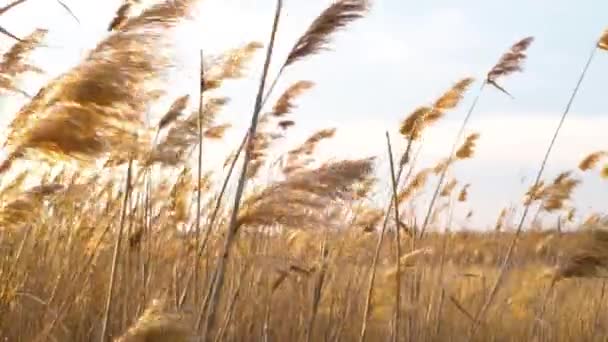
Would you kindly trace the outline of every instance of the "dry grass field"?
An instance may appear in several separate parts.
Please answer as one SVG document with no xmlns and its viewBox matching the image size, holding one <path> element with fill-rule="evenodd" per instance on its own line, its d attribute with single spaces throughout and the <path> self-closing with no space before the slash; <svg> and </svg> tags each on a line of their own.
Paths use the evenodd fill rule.
<svg viewBox="0 0 608 342">
<path fill-rule="evenodd" d="M 337 0 L 318 16 L 296 42 L 285 60 L 271 59 L 275 36 L 281 29 L 282 1 L 278 1 L 272 33 L 267 42 L 246 44 L 202 64 L 200 96 L 184 95 L 175 99 L 165 115 L 149 126 L 144 118 L 149 105 L 165 95 L 153 81 L 170 63 L 157 49 L 165 46 L 165 36 L 191 12 L 196 0 L 168 0 L 146 7 L 138 0 L 126 0 L 113 19 L 108 17 L 109 35 L 75 67 L 47 83 L 16 113 L 1 113 L 12 116 L 3 150 L 7 154 L 0 167 L 0 336 L 5 341 L 593 341 L 608 340 L 608 301 L 605 294 L 608 262 L 608 225 L 599 212 L 578 223 L 570 196 L 581 181 L 569 170 L 549 180 L 543 172 L 554 143 L 550 144 L 537 176 L 517 208 L 506 208 L 489 231 L 452 229 L 452 213 L 466 203 L 469 186 L 450 178 L 453 167 L 474 157 L 480 133 L 463 134 L 478 102 L 473 101 L 449 156 L 426 168 L 417 164 L 414 152 L 426 130 L 469 96 L 479 99 L 487 90 L 509 94 L 500 81 L 523 71 L 527 48 L 535 41 L 530 36 L 512 44 L 482 79 L 482 89 L 470 89 L 474 78 L 459 80 L 434 102 L 417 108 L 400 122 L 400 136 L 387 137 L 388 174 L 379 174 L 378 157 L 325 161 L 315 158 L 317 146 L 334 135 L 335 130 L 321 129 L 298 146 L 278 155 L 274 148 L 295 124 L 297 98 L 315 85 L 304 79 L 284 89 L 274 89 L 282 73 L 329 46 L 336 33 L 367 14 L 374 6 L 363 0 Z M 229 99 L 216 94 L 224 83 L 240 78 L 256 53 L 266 57 L 247 136 L 233 144 L 236 150 L 210 173 L 202 171 L 204 141 L 222 139 L 228 125 L 215 119 Z M 28 96 L 15 81 L 21 75 L 42 71 L 27 58 L 44 40 L 45 30 L 37 30 L 27 37 L 17 37 L 1 26 L 3 34 L 14 43 L 0 63 L 1 96 Z M 572 168 L 608 177 L 608 166 L 602 167 L 607 151 L 589 151 L 590 155 Z M 602 34 L 562 117 L 563 121 L 593 59 L 608 50 L 608 32 Z M 389 185 L 391 194 L 380 208 L 372 198 L 378 187 Z M 270 63 L 280 63 L 280 72 L 274 78 L 267 74 Z M 407 148 L 395 152 L 391 139 L 405 140 Z M 17 0 L 0 10 L 0 15 L 24 1 Z M 422 192 L 430 195 L 430 204 L 417 200 Z M 557 223 L 542 228 L 542 217 Z M 265 103 L 277 91 L 275 103 Z"/>
</svg>

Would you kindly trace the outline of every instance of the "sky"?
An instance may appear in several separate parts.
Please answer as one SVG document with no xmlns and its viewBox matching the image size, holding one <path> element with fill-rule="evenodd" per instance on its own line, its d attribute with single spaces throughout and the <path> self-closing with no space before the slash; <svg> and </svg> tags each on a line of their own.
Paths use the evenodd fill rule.
<svg viewBox="0 0 608 342">
<path fill-rule="evenodd" d="M 502 207 L 520 203 L 525 190 L 532 182 L 556 125 L 595 42 L 608 24 L 608 2 L 596 0 L 521 0 L 499 1 L 469 0 L 431 0 L 425 1 L 375 0 L 368 16 L 333 37 L 331 49 L 293 66 L 278 83 L 278 93 L 294 81 L 303 79 L 314 81 L 316 86 L 298 100 L 298 107 L 292 117 L 298 124 L 288 137 L 288 143 L 300 142 L 317 129 L 337 127 L 337 136 L 323 144 L 319 152 L 322 158 L 359 158 L 374 155 L 381 161 L 387 162 L 384 132 L 389 130 L 398 151 L 405 145 L 397 133 L 399 122 L 418 106 L 430 103 L 462 77 L 473 77 L 477 80 L 461 105 L 425 135 L 418 163 L 421 167 L 430 166 L 448 154 L 462 120 L 485 74 L 513 43 L 526 36 L 535 36 L 523 72 L 508 77 L 502 84 L 513 94 L 514 100 L 491 88 L 485 89 L 466 133 L 479 132 L 481 136 L 474 159 L 458 164 L 454 175 L 462 184 L 471 183 L 470 200 L 460 211 L 474 210 L 472 225 L 480 227 L 492 224 Z M 120 4 L 120 0 L 64 0 L 82 22 L 77 24 L 54 0 L 31 0 L 1 16 L 0 23 L 14 34 L 22 37 L 37 28 L 48 28 L 47 46 L 36 51 L 32 58 L 48 72 L 44 77 L 23 79 L 23 87 L 33 94 L 49 78 L 69 70 L 106 34 L 106 27 Z M 193 19 L 183 25 L 175 36 L 176 67 L 171 72 L 170 88 L 175 96 L 196 90 L 199 48 L 207 54 L 216 54 L 252 41 L 267 42 L 275 4 L 274 0 L 201 0 L 201 5 Z M 608 181 L 598 178 L 599 171 L 583 174 L 575 169 L 581 159 L 591 152 L 608 148 L 605 131 L 608 126 L 604 82 L 608 82 L 608 52 L 602 51 L 596 54 L 549 161 L 546 177 L 551 178 L 561 171 L 571 170 L 585 182 L 575 191 L 574 202 L 582 219 L 590 212 L 607 212 L 608 203 L 605 199 Z M 262 61 L 258 58 L 253 61 L 246 79 L 228 84 L 222 91 L 233 99 L 221 117 L 235 125 L 224 141 L 207 145 L 206 154 L 212 166 L 239 142 L 251 113 Z M 295 41 L 322 10 L 332 2 L 325 0 L 285 0 L 284 14 L 280 23 L 273 73 Z M 0 124 L 3 128 L 25 100 L 0 99 Z M 12 42 L 3 36 L 0 40 L 0 50 L 5 51 Z M 380 167 L 377 173 L 385 173 L 387 168 Z M 420 207 L 427 205 L 423 196 Z"/>
</svg>

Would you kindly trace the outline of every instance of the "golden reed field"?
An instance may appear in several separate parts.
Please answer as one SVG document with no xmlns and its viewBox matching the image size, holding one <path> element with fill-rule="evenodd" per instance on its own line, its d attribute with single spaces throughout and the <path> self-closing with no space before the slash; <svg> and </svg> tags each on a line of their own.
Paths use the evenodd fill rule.
<svg viewBox="0 0 608 342">
<path fill-rule="evenodd" d="M 269 41 L 242 45 L 209 60 L 201 54 L 200 90 L 175 99 L 161 119 L 148 125 L 145 119 L 148 106 L 166 94 L 153 80 L 167 69 L 170 60 L 156 51 L 166 45 L 166 36 L 191 12 L 196 0 L 167 0 L 147 6 L 137 0 L 125 0 L 113 19 L 108 17 L 108 34 L 78 65 L 44 85 L 17 113 L 1 113 L 12 117 L 3 148 L 0 224 L 0 335 L 3 341 L 569 341 L 607 341 L 608 304 L 605 274 L 608 265 L 608 225 L 598 213 L 576 223 L 569 195 L 581 182 L 567 170 L 554 179 L 545 179 L 543 171 L 553 146 L 552 141 L 536 177 L 518 208 L 504 208 L 491 231 L 452 231 L 449 219 L 458 202 L 466 202 L 469 186 L 451 178 L 452 167 L 473 158 L 479 134 L 463 135 L 469 119 L 474 116 L 476 100 L 472 102 L 450 155 L 430 166 L 417 165 L 414 151 L 427 130 L 468 97 L 478 99 L 490 90 L 508 94 L 500 82 L 521 72 L 532 36 L 513 43 L 481 80 L 482 89 L 469 89 L 474 78 L 459 80 L 434 102 L 419 107 L 400 122 L 400 136 L 387 137 L 388 174 L 380 174 L 376 157 L 364 156 L 356 160 L 319 161 L 315 156 L 318 145 L 335 135 L 334 129 L 322 129 L 280 156 L 273 149 L 295 124 L 296 99 L 315 84 L 303 79 L 282 90 L 275 86 L 282 74 L 329 47 L 338 32 L 364 17 L 373 6 L 364 0 L 338 0 L 325 9 L 299 37 L 285 60 L 272 59 L 275 36 L 281 30 L 282 2 L 278 1 Z M 221 139 L 229 126 L 216 120 L 229 98 L 216 95 L 225 83 L 242 77 L 256 53 L 264 57 L 264 65 L 247 134 L 231 144 L 235 149 L 213 173 L 203 172 L 203 143 Z M 2 96 L 29 97 L 18 87 L 17 76 L 42 72 L 27 56 L 44 42 L 46 31 L 37 30 L 27 37 L 17 37 L 1 26 L 2 36 L 15 44 L 1 57 L 0 78 Z M 593 151 L 575 168 L 608 177 L 607 151 Z M 608 31 L 600 36 L 562 117 L 562 124 L 591 63 L 608 49 Z M 382 180 L 388 179 L 391 194 L 379 208 L 371 198 Z M 411 207 L 421 192 L 431 195 L 419 216 Z M 550 229 L 536 229 L 538 219 L 549 215 L 558 219 Z M 394 150 L 391 139 L 405 141 L 405 150 Z M 280 65 L 278 76 L 268 77 L 269 66 Z M 17 0 L 0 9 L 1 14 L 25 1 Z"/>
</svg>

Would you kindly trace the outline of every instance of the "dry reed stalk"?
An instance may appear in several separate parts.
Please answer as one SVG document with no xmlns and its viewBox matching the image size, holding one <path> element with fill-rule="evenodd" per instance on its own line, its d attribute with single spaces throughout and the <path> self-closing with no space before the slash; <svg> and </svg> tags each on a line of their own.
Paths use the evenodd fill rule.
<svg viewBox="0 0 608 342">
<path fill-rule="evenodd" d="M 204 236 L 199 249 L 197 252 L 200 258 L 207 244 L 210 235 L 215 225 L 221 205 L 223 199 L 227 188 L 230 177 L 231 176 L 236 165 L 237 159 L 233 158 L 230 165 L 227 175 L 224 179 L 223 183 L 218 196 L 215 202 L 214 208 L 210 215 L 209 222 L 205 230 Z M 189 288 L 186 286 L 180 297 L 179 301 L 178 308 L 181 308 L 185 302 L 188 294 Z M 245 145 L 247 141 L 247 135 L 242 141 L 239 149 L 242 149 Z M 187 277 L 186 283 L 190 283 L 190 279 L 192 276 L 192 272 L 190 272 Z"/>
<path fill-rule="evenodd" d="M 228 306 L 223 323 L 214 341 L 219 342 L 223 341 L 225 335 L 231 322 L 232 322 L 235 311 L 236 302 L 241 294 L 241 291 L 243 280 L 240 280 L 237 284 Z"/>
<path fill-rule="evenodd" d="M 198 143 L 197 176 L 197 197 L 196 206 L 195 229 L 195 251 L 199 250 L 201 242 L 200 238 L 201 218 L 202 187 L 203 149 L 203 106 L 205 83 L 204 58 L 202 49 L 200 52 L 200 77 L 199 82 L 200 86 L 199 93 L 199 104 L 197 125 L 198 127 Z M 194 302 L 197 303 L 199 295 L 199 276 L 198 272 L 200 263 L 200 259 L 198 253 L 194 252 L 193 255 L 194 260 L 193 265 L 194 270 L 193 275 L 194 297 Z M 191 286 L 186 283 L 186 287 Z"/>
<path fill-rule="evenodd" d="M 475 316 L 475 321 L 471 326 L 468 336 L 469 342 L 473 339 L 480 321 L 486 313 L 490 306 L 493 302 L 500 286 L 501 286 L 511 260 L 515 248 L 519 239 L 524 224 L 532 202 L 527 202 L 525 206 L 513 238 L 510 243 L 505 257 L 499 271 L 499 273 L 483 305 Z M 597 43 L 593 48 L 581 73 L 574 89 L 563 112 L 546 151 L 533 184 L 531 188 L 537 188 L 541 183 L 541 179 L 550 155 L 562 127 L 579 90 L 596 52 L 598 48 Z"/>
<path fill-rule="evenodd" d="M 0 9 L 0 15 L 4 14 L 8 11 L 17 6 L 23 3 L 28 0 L 16 0 L 9 3 Z M 0 33 L 1 33 L 15 40 L 20 41 L 22 40 L 16 36 L 8 31 L 4 27 L 0 26 Z"/>
<path fill-rule="evenodd" d="M 311 342 L 313 338 L 314 327 L 322 294 L 322 290 L 324 286 L 327 273 L 329 252 L 328 247 L 328 239 L 329 233 L 327 230 L 323 239 L 321 242 L 321 249 L 319 257 L 319 268 L 313 292 L 311 316 L 308 320 L 304 338 L 305 342 Z"/>
<path fill-rule="evenodd" d="M 127 169 L 125 189 L 120 219 L 119 227 L 114 248 L 110 278 L 102 322 L 102 328 L 100 338 L 100 342 L 105 342 L 108 337 L 108 329 L 113 300 L 113 295 L 116 281 L 116 277 L 123 233 L 125 222 L 129 198 L 130 199 L 132 171 L 132 160 L 130 160 Z"/>
<path fill-rule="evenodd" d="M 72 18 L 79 24 L 80 24 L 80 20 L 78 18 L 68 5 L 64 2 L 60 0 L 57 0 L 57 2 Z"/>
<path fill-rule="evenodd" d="M 251 154 L 253 139 L 256 135 L 259 116 L 262 108 L 262 103 L 267 76 L 274 47 L 275 38 L 282 10 L 282 0 L 277 0 L 276 9 L 266 56 L 257 94 L 252 116 L 251 124 L 249 128 L 249 137 L 242 169 L 238 183 L 227 233 L 220 257 L 215 272 L 216 276 L 209 289 L 209 295 L 210 299 L 204 324 L 201 327 L 197 321 L 197 329 L 202 328 L 203 338 L 207 339 L 215 325 L 217 310 L 221 297 L 226 265 L 229 257 L 232 245 L 235 239 L 238 228 L 238 218 L 241 199 L 245 185 L 248 165 L 251 159 Z"/>
<path fill-rule="evenodd" d="M 505 90 L 496 83 L 498 79 L 509 75 L 518 71 L 522 71 L 522 64 L 527 56 L 525 52 L 533 40 L 531 36 L 518 42 L 511 47 L 509 51 L 502 55 L 498 62 L 488 73 L 485 80 L 482 84 L 467 113 L 460 127 L 455 140 L 452 146 L 450 154 L 447 160 L 452 160 L 456 151 L 458 144 L 461 139 L 486 85 L 490 84 L 494 86 L 508 94 Z M 441 173 L 430 202 L 420 232 L 422 238 L 430 221 L 434 206 L 447 172 L 448 166 Z"/>
<path fill-rule="evenodd" d="M 178 119 L 180 115 L 182 115 L 188 104 L 189 99 L 190 95 L 183 95 L 185 96 L 178 97 L 172 104 L 167 112 L 163 116 L 159 121 L 157 126 L 157 130 L 160 131 L 167 127 Z"/>
<path fill-rule="evenodd" d="M 395 300 L 394 323 L 392 326 L 392 335 L 393 341 L 400 341 L 401 303 L 401 243 L 400 234 L 401 228 L 399 210 L 399 205 L 393 205 L 395 218 L 395 267 Z M 393 196 L 393 202 L 398 203 L 397 199 L 398 185 L 396 177 L 394 158 L 389 134 L 387 130 L 386 135 L 389 158 L 390 171 Z"/>
</svg>

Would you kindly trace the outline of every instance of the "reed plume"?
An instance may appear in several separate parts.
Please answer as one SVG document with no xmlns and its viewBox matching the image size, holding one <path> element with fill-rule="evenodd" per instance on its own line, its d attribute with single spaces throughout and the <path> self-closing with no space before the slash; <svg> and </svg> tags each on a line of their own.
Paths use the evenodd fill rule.
<svg viewBox="0 0 608 342">
<path fill-rule="evenodd" d="M 306 166 L 312 160 L 303 158 L 307 156 L 311 156 L 320 142 L 334 137 L 336 130 L 335 128 L 329 128 L 320 130 L 314 133 L 308 138 L 302 144 L 295 148 L 290 150 L 287 155 L 287 160 L 283 168 L 283 172 L 287 175 L 295 171 L 300 170 Z"/>
<path fill-rule="evenodd" d="M 127 20 L 121 30 L 113 33 L 97 45 L 81 63 L 66 73 L 53 80 L 19 111 L 10 126 L 6 144 L 9 155 L 1 169 L 6 170 L 14 160 L 23 157 L 30 150 L 50 154 L 55 158 L 75 158 L 82 161 L 93 161 L 109 153 L 124 153 L 141 143 L 136 136 L 143 127 L 142 117 L 152 97 L 148 83 L 169 66 L 169 60 L 157 51 L 162 41 L 161 32 L 171 28 L 188 13 L 195 0 L 180 0 L 160 3 Z"/>
<path fill-rule="evenodd" d="M 398 193 L 397 198 L 397 204 L 401 204 L 410 198 L 411 198 L 414 193 L 421 189 L 426 185 L 428 178 L 433 169 L 427 168 L 419 171 L 405 188 Z"/>
<path fill-rule="evenodd" d="M 34 186 L 18 195 L 16 198 L 4 204 L 0 210 L 0 226 L 5 232 L 17 230 L 22 227 L 28 224 L 32 224 L 41 214 L 45 199 L 55 194 L 64 189 L 63 185 L 57 184 L 46 184 L 44 185 Z"/>
<path fill-rule="evenodd" d="M 460 192 L 459 191 L 458 200 L 459 202 L 463 202 L 467 201 L 468 195 L 468 189 L 470 188 L 470 184 L 465 184 L 462 188 Z"/>
<path fill-rule="evenodd" d="M 213 139 L 222 139 L 225 133 L 232 125 L 227 123 L 223 124 L 221 124 L 210 127 L 209 128 L 205 130 L 204 135 L 206 138 Z"/>
<path fill-rule="evenodd" d="M 355 186 L 369 177 L 373 169 L 373 158 L 357 160 L 347 160 L 325 164 L 316 169 L 296 172 L 284 181 L 273 184 L 244 200 L 238 219 L 238 226 L 257 227 L 279 224 L 289 228 L 301 228 L 316 229 L 322 226 L 332 224 L 332 216 L 328 215 L 326 209 L 338 200 L 348 199 Z"/>
<path fill-rule="evenodd" d="M 443 117 L 446 111 L 456 108 L 462 100 L 466 92 L 474 80 L 471 78 L 464 78 L 456 83 L 430 106 L 423 106 L 416 109 L 401 123 L 400 133 L 407 138 L 413 140 L 419 139 L 424 128 L 433 124 Z"/>
<path fill-rule="evenodd" d="M 186 108 L 188 104 L 189 99 L 189 95 L 185 95 L 178 98 L 174 101 L 169 109 L 165 114 L 160 120 L 158 124 L 158 130 L 161 130 L 168 126 L 176 120 L 183 112 Z"/>
<path fill-rule="evenodd" d="M 272 110 L 272 115 L 276 117 L 281 117 L 292 111 L 296 107 L 293 103 L 293 99 L 301 95 L 306 91 L 310 89 L 314 86 L 314 83 L 310 81 L 298 81 L 289 87 L 279 98 L 275 104 Z"/>
<path fill-rule="evenodd" d="M 592 169 L 595 168 L 602 158 L 607 157 L 608 153 L 607 151 L 599 151 L 592 153 L 587 156 L 581 161 L 579 165 L 579 169 L 582 171 L 587 171 Z"/>
<path fill-rule="evenodd" d="M 30 64 L 26 60 L 30 53 L 41 44 L 48 31 L 41 29 L 37 29 L 30 35 L 14 44 L 6 53 L 4 53 L 0 62 L 0 90 L 3 89 L 19 93 L 29 97 L 29 95 L 15 85 L 14 81 L 16 77 L 27 72 L 42 73 L 43 71 L 39 68 Z"/>
<path fill-rule="evenodd" d="M 351 22 L 364 16 L 368 9 L 368 1 L 364 0 L 340 0 L 335 2 L 322 12 L 313 22 L 302 36 L 298 40 L 292 48 L 284 64 L 284 67 L 291 65 L 297 61 L 326 49 L 331 39 L 331 35 Z"/>
<path fill-rule="evenodd" d="M 169 128 L 167 133 L 153 149 L 148 163 L 158 163 L 168 166 L 174 166 L 184 163 L 189 156 L 193 148 L 198 145 L 198 121 L 199 115 L 198 111 L 193 111 L 187 117 L 180 119 L 176 119 L 171 127 Z M 202 109 L 203 116 L 202 128 L 206 130 L 210 129 L 214 124 L 215 118 L 225 105 L 229 104 L 229 99 L 224 97 L 214 97 L 206 100 Z M 209 131 L 209 136 L 223 133 L 217 128 L 213 131 Z"/>
<path fill-rule="evenodd" d="M 543 197 L 543 208 L 550 212 L 563 209 L 564 205 L 564 202 L 570 199 L 572 192 L 577 185 L 580 184 L 580 180 L 571 178 L 571 172 L 564 172 L 557 176 L 551 185 L 544 188 L 541 196 Z"/>
<path fill-rule="evenodd" d="M 480 136 L 478 133 L 471 133 L 465 140 L 465 141 L 461 147 L 457 150 L 455 155 L 459 159 L 468 159 L 472 157 L 474 152 L 474 149 L 476 145 L 476 143 Z"/>
<path fill-rule="evenodd" d="M 118 9 L 114 17 L 108 27 L 108 31 L 112 31 L 119 30 L 123 27 L 127 20 L 134 6 L 140 3 L 140 0 L 124 0 L 120 7 Z"/>
<path fill-rule="evenodd" d="M 488 73 L 486 78 L 486 82 L 492 85 L 509 96 L 512 95 L 497 83 L 498 79 L 505 77 L 513 73 L 523 71 L 523 63 L 527 57 L 526 51 L 534 40 L 534 37 L 526 37 L 513 45 L 508 52 L 503 54 L 498 62 Z"/>
<path fill-rule="evenodd" d="M 452 192 L 458 183 L 459 182 L 455 179 L 453 179 L 447 183 L 443 188 L 440 193 L 440 195 L 441 197 L 445 197 L 450 196 Z"/>
<path fill-rule="evenodd" d="M 219 88 L 225 80 L 241 78 L 244 74 L 245 67 L 253 58 L 255 54 L 263 45 L 259 42 L 253 41 L 241 47 L 230 50 L 226 52 L 216 60 L 206 63 L 207 67 L 203 70 L 205 79 L 203 87 L 203 91 L 207 91 Z"/>
</svg>

